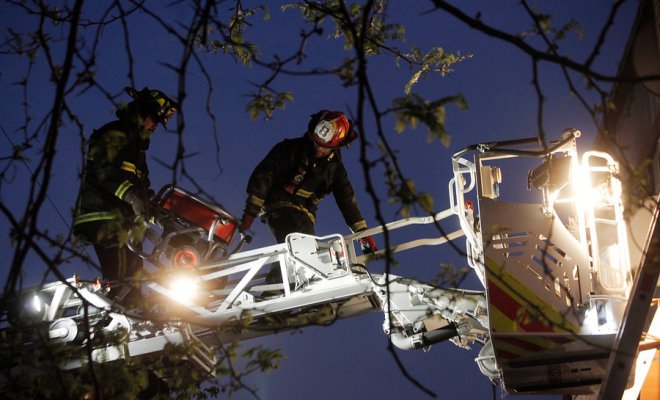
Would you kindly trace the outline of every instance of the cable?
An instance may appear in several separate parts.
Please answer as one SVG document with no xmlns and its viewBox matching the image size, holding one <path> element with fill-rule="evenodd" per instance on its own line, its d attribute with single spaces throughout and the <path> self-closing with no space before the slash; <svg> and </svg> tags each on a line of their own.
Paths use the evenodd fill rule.
<svg viewBox="0 0 660 400">
<path fill-rule="evenodd" d="M 354 273 L 366 273 L 374 285 L 378 287 L 385 287 L 391 283 L 398 282 L 400 278 L 398 277 L 389 281 L 385 283 L 380 283 L 376 281 L 370 271 L 368 270 L 364 264 L 354 263 L 355 264 L 351 264 L 351 271 Z M 353 267 L 361 268 L 365 271 L 355 271 L 354 272 Z"/>
</svg>

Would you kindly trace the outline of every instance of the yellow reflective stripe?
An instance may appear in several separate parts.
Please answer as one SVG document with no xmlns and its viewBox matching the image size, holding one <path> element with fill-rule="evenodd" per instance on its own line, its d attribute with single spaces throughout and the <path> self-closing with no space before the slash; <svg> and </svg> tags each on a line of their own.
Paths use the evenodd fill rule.
<svg viewBox="0 0 660 400">
<path fill-rule="evenodd" d="M 296 192 L 296 195 L 305 198 L 309 198 L 312 194 L 313 196 L 313 192 L 307 191 L 302 189 L 298 189 Z"/>
<path fill-rule="evenodd" d="M 137 174 L 138 170 L 137 172 L 136 166 L 132 163 L 125 161 L 122 162 L 121 168 L 122 170 L 130 172 L 134 174 Z"/>
<path fill-rule="evenodd" d="M 114 214 L 110 212 L 91 212 L 93 213 L 88 213 L 77 216 L 74 221 L 74 225 L 78 225 L 78 224 L 96 221 L 103 220 L 109 220 L 114 218 Z"/>
<path fill-rule="evenodd" d="M 285 208 L 283 207 L 293 208 L 301 211 L 305 213 L 310 219 L 314 224 L 316 222 L 314 215 L 305 208 L 301 206 L 289 202 L 283 201 L 282 201 L 274 203 L 267 208 L 266 213 L 279 208 Z"/>
<path fill-rule="evenodd" d="M 254 195 L 249 195 L 248 200 L 249 203 L 254 205 L 260 208 L 263 207 L 265 200 L 262 199 Z"/>
<path fill-rule="evenodd" d="M 305 208 L 301 206 L 297 206 L 292 204 L 287 207 L 291 207 L 299 210 L 304 212 L 310 219 L 313 223 L 315 223 L 315 219 L 314 215 Z"/>
<path fill-rule="evenodd" d="M 121 199 L 123 199 L 123 197 L 128 189 L 134 186 L 130 181 L 126 180 L 120 185 L 119 186 L 115 192 L 115 196 L 116 196 Z"/>
<path fill-rule="evenodd" d="M 353 224 L 350 228 L 352 231 L 353 232 L 357 232 L 363 230 L 367 228 L 367 225 L 364 219 Z"/>
<path fill-rule="evenodd" d="M 486 257 L 485 261 L 487 273 L 488 286 L 493 285 L 518 304 L 519 308 L 516 312 L 516 318 L 513 319 L 505 315 L 504 310 L 498 310 L 502 313 L 500 319 L 491 320 L 491 329 L 498 332 L 510 332 L 513 328 L 517 332 L 526 330 L 520 327 L 522 318 L 537 321 L 556 333 L 571 333 L 578 334 L 581 328 L 572 322 L 564 315 L 550 304 L 545 301 L 507 270 L 505 266 L 499 264 L 490 257 Z M 496 308 L 489 300 L 489 310 Z M 496 288 L 488 289 L 491 293 Z M 525 315 L 518 316 L 519 311 Z"/>
<path fill-rule="evenodd" d="M 126 161 L 125 160 L 120 168 L 120 169 L 135 174 L 138 178 L 142 178 L 143 174 L 142 171 L 138 170 L 134 164 Z"/>
</svg>

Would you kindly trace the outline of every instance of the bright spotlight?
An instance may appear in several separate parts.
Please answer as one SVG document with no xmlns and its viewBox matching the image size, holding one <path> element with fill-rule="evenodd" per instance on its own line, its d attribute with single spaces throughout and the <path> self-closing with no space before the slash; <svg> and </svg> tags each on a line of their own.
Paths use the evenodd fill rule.
<svg viewBox="0 0 660 400">
<path fill-rule="evenodd" d="M 179 302 L 184 303 L 188 303 L 192 301 L 196 295 L 198 291 L 198 284 L 197 280 L 189 277 L 183 276 L 179 276 L 173 280 L 170 284 L 170 290 L 173 299 Z"/>
<path fill-rule="evenodd" d="M 35 314 L 41 314 L 43 307 L 42 302 L 38 295 L 35 294 L 32 299 L 32 304 L 33 310 Z"/>
</svg>

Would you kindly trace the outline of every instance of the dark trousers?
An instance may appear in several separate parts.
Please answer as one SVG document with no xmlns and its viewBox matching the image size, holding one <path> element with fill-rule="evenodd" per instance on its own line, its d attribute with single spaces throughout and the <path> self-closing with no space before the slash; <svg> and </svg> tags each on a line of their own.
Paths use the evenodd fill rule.
<svg viewBox="0 0 660 400">
<path fill-rule="evenodd" d="M 287 235 L 294 232 L 306 234 L 315 235 L 314 223 L 305 212 L 292 208 L 284 207 L 279 209 L 273 210 L 267 213 L 265 217 L 265 222 L 271 231 L 278 243 L 284 243 Z M 282 278 L 279 263 L 273 263 L 266 278 L 266 283 L 282 283 Z"/>
<path fill-rule="evenodd" d="M 142 261 L 140 257 L 125 246 L 121 246 L 115 242 L 106 242 L 102 243 L 94 243 L 93 246 L 99 260 L 102 274 L 104 279 L 110 281 L 125 281 L 131 278 L 136 278 L 142 268 Z"/>
</svg>

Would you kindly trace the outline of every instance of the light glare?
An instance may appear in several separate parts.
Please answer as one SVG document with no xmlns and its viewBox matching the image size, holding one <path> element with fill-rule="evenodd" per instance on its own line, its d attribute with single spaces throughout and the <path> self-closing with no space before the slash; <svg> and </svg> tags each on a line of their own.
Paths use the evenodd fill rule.
<svg viewBox="0 0 660 400">
<path fill-rule="evenodd" d="M 33 309 L 36 313 L 40 313 L 42 310 L 42 306 L 41 299 L 35 294 L 32 299 L 32 305 Z"/>
<path fill-rule="evenodd" d="M 175 300 L 182 302 L 188 302 L 192 300 L 195 296 L 197 292 L 198 286 L 196 280 L 186 277 L 179 277 L 172 282 L 170 286 L 171 291 Z"/>
</svg>

